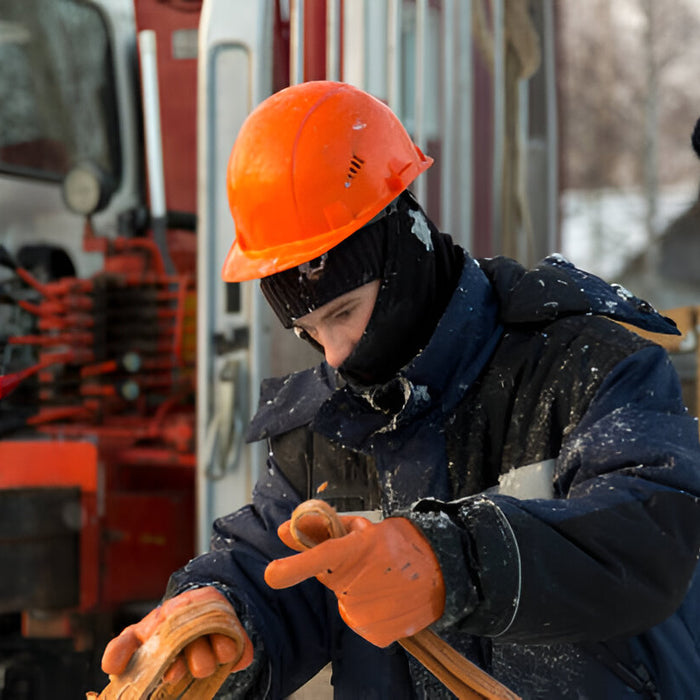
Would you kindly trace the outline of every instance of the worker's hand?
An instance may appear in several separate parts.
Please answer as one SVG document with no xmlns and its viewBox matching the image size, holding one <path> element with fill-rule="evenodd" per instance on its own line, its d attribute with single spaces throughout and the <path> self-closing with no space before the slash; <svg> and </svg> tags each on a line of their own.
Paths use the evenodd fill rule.
<svg viewBox="0 0 700 700">
<path fill-rule="evenodd" d="M 164 678 L 165 683 L 178 683 L 188 672 L 195 678 L 205 678 L 213 674 L 219 665 L 230 663 L 238 659 L 231 672 L 245 669 L 253 660 L 253 645 L 239 622 L 238 639 L 220 634 L 213 634 L 201 637 L 188 644 L 166 672 Z M 109 642 L 102 657 L 102 670 L 109 675 L 118 675 L 123 673 L 136 650 L 150 638 L 167 618 L 182 606 L 195 606 L 209 602 L 213 599 L 228 601 L 217 589 L 209 586 L 188 591 L 169 599 L 146 615 L 141 621 L 124 629 L 121 634 Z"/>
<path fill-rule="evenodd" d="M 408 519 L 396 517 L 374 524 L 365 518 L 340 516 L 347 534 L 333 539 L 328 539 L 302 553 L 270 562 L 265 573 L 265 580 L 272 588 L 286 588 L 313 576 L 336 593 L 342 618 L 352 629 L 376 646 L 384 647 L 397 640 L 422 630 L 442 615 L 445 601 L 444 582 L 438 562 L 426 538 Z M 303 530 L 314 542 L 322 538 L 326 523 L 309 518 Z M 297 550 L 305 549 L 290 531 L 290 520 L 279 527 L 278 533 L 284 543 Z"/>
</svg>

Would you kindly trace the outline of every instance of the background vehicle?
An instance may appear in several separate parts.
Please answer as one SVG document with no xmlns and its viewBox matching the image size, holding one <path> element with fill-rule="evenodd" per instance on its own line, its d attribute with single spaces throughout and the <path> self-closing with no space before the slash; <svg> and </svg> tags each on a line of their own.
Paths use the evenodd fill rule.
<svg viewBox="0 0 700 700">
<path fill-rule="evenodd" d="M 486 17 L 481 3 L 410 1 L 150 0 L 5 0 L 0 9 L 0 326 L 0 698 L 69 698 L 104 685 L 98 662 L 107 639 L 158 601 L 171 572 L 206 547 L 211 520 L 244 504 L 265 460 L 261 448 L 244 445 L 242 434 L 263 376 L 287 371 L 316 361 L 282 332 L 266 310 L 255 283 L 223 284 L 218 273 L 234 232 L 225 197 L 225 167 L 236 132 L 248 112 L 266 96 L 292 82 L 325 77 L 353 82 L 387 101 L 407 125 L 417 143 L 438 162 L 415 186 L 438 223 L 479 256 L 503 252 L 531 261 L 556 247 L 556 137 L 553 80 L 553 2 L 513 18 L 497 0 Z M 530 176 L 541 185 L 529 198 L 523 188 L 527 150 Z"/>
</svg>

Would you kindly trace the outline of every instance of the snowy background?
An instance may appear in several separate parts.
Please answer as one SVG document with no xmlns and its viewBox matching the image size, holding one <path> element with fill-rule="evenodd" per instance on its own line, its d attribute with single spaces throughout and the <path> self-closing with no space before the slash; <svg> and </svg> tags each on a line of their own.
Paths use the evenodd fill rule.
<svg viewBox="0 0 700 700">
<path fill-rule="evenodd" d="M 600 190 L 592 191 L 571 190 L 563 193 L 560 201 L 561 215 L 562 254 L 578 266 L 611 281 L 624 271 L 626 265 L 647 247 L 644 219 L 645 213 L 645 200 L 641 191 Z M 658 217 L 655 228 L 662 232 L 671 221 L 686 210 L 696 200 L 698 186 L 696 182 L 660 189 Z"/>
</svg>

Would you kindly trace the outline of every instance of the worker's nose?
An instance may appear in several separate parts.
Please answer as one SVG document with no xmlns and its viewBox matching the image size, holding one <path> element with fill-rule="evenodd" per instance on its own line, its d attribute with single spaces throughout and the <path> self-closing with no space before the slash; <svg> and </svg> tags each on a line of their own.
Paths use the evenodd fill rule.
<svg viewBox="0 0 700 700">
<path fill-rule="evenodd" d="M 326 361 L 331 367 L 339 368 L 352 351 L 357 341 L 355 338 L 346 333 L 340 332 L 327 332 L 325 333 L 320 333 L 319 342 L 323 347 Z"/>
</svg>

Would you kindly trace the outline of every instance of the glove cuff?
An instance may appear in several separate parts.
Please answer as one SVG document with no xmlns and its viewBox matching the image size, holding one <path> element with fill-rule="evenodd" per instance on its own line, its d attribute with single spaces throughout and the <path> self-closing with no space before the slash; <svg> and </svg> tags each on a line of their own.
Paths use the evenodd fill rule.
<svg viewBox="0 0 700 700">
<path fill-rule="evenodd" d="M 431 499 L 418 502 L 407 516 L 420 528 L 430 542 L 442 568 L 446 594 L 445 612 L 435 627 L 439 630 L 455 625 L 472 634 L 494 636 L 504 633 L 512 623 L 517 612 L 520 593 L 520 559 L 517 541 L 508 521 L 503 512 L 494 500 L 481 496 L 474 496 L 453 502 L 442 502 Z M 485 598 L 482 591 L 490 592 Z"/>
</svg>

